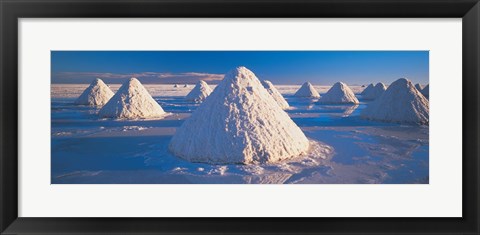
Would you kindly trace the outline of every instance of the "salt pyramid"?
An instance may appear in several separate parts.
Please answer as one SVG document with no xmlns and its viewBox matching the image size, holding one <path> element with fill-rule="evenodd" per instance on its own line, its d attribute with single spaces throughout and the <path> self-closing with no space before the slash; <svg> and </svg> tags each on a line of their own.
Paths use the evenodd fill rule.
<svg viewBox="0 0 480 235">
<path fill-rule="evenodd" d="M 114 95 L 114 94 L 111 90 L 101 79 L 97 78 L 89 85 L 89 87 L 85 89 L 75 102 L 75 104 L 80 105 L 98 106 L 102 106 L 106 104 Z"/>
<path fill-rule="evenodd" d="M 419 91 L 421 92 L 423 90 L 422 86 L 418 83 L 416 85 L 415 83 L 415 88 Z"/>
<path fill-rule="evenodd" d="M 202 101 L 211 94 L 212 90 L 207 83 L 202 80 L 200 80 L 192 90 L 187 94 L 186 99 L 189 100 L 201 102 Z"/>
<path fill-rule="evenodd" d="M 414 86 L 410 81 L 402 77 L 390 85 L 383 95 L 368 105 L 363 111 L 361 115 L 363 118 L 373 120 L 388 122 L 416 124 L 428 124 L 429 120 L 429 105 L 428 101 Z"/>
<path fill-rule="evenodd" d="M 375 88 L 378 94 L 379 93 L 381 93 L 376 95 L 379 96 L 383 94 L 387 89 L 387 87 L 384 83 L 380 82 L 375 85 Z"/>
<path fill-rule="evenodd" d="M 103 117 L 125 119 L 154 118 L 164 117 L 166 114 L 162 108 L 152 97 L 139 81 L 135 78 L 131 78 L 125 82 L 105 106 L 99 111 L 98 116 Z"/>
<path fill-rule="evenodd" d="M 341 82 L 337 82 L 319 99 L 319 103 L 326 104 L 358 104 L 359 102 L 357 98 L 355 96 L 353 92 L 345 83 Z"/>
<path fill-rule="evenodd" d="M 300 97 L 305 97 L 318 98 L 320 97 L 319 93 L 318 93 L 310 82 L 305 82 L 301 87 L 295 94 L 295 96 Z"/>
<path fill-rule="evenodd" d="M 428 85 L 424 87 L 421 91 L 421 92 L 428 100 L 429 96 L 429 83 Z"/>
<path fill-rule="evenodd" d="M 289 108 L 289 104 L 288 103 L 281 94 L 274 86 L 271 82 L 267 80 L 262 80 L 264 81 L 261 81 L 263 86 L 280 106 L 282 109 L 286 109 Z"/>
<path fill-rule="evenodd" d="M 363 99 L 368 100 L 374 100 L 379 97 L 385 92 L 387 88 L 386 87 L 383 83 L 379 82 L 372 88 L 365 92 L 362 96 Z"/>
<path fill-rule="evenodd" d="M 184 123 L 178 128 L 169 145 L 169 149 L 174 155 L 192 162 L 202 162 L 218 164 L 233 163 L 248 164 L 269 163 L 291 158 L 305 153 L 309 148 L 309 141 L 301 130 L 280 107 L 260 82 L 253 72 L 244 67 L 239 67 L 229 71 L 212 93 Z"/>
<path fill-rule="evenodd" d="M 366 88 L 360 93 L 363 97 L 366 93 L 367 94 L 372 90 L 374 89 L 374 83 L 373 85 L 372 83 L 368 85 L 367 88 Z"/>
</svg>

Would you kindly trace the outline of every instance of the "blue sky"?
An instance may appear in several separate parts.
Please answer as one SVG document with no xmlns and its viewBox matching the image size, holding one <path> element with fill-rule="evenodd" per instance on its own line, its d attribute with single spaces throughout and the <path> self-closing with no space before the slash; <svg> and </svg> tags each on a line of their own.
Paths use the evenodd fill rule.
<svg viewBox="0 0 480 235">
<path fill-rule="evenodd" d="M 356 85 L 382 82 L 389 84 L 401 77 L 406 77 L 414 83 L 427 84 L 429 79 L 429 51 L 423 51 L 51 51 L 51 60 L 52 83 L 90 83 L 94 78 L 99 77 L 107 83 L 120 83 L 133 76 L 138 78 L 144 83 L 194 83 L 201 79 L 213 84 L 221 80 L 227 71 L 238 66 L 245 66 L 251 70 L 261 79 L 269 80 L 276 84 L 301 84 L 305 81 L 309 81 L 316 85 L 331 85 L 339 80 L 351 85 Z"/>
</svg>

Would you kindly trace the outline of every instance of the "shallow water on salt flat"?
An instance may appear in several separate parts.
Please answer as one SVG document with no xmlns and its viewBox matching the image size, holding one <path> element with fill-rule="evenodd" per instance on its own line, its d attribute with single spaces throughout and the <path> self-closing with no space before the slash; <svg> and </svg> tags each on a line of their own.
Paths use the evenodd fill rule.
<svg viewBox="0 0 480 235">
<path fill-rule="evenodd" d="M 238 165 L 214 165 L 186 162 L 170 154 L 166 149 L 175 129 L 200 105 L 178 96 L 154 97 L 164 110 L 173 114 L 162 120 L 120 120 L 98 119 L 95 108 L 73 105 L 74 98 L 52 98 L 52 172 L 51 179 L 53 183 L 179 183 L 305 183 L 309 184 L 322 183 L 336 184 L 341 183 L 428 183 L 429 166 L 428 143 L 428 127 L 409 126 L 367 121 L 359 118 L 360 111 L 369 103 L 361 100 L 361 105 L 318 105 L 315 99 L 297 98 L 291 95 L 284 96 L 292 107 L 286 111 L 311 140 L 320 142 L 333 147 L 333 154 L 327 159 L 312 157 L 271 165 L 252 166 Z"/>
</svg>

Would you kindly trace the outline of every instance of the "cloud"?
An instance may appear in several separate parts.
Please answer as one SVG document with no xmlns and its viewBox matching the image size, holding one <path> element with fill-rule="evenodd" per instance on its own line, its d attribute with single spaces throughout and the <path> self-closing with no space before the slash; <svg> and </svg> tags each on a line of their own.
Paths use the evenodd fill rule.
<svg viewBox="0 0 480 235">
<path fill-rule="evenodd" d="M 201 80 L 211 83 L 217 83 L 223 79 L 224 74 L 218 74 L 194 72 L 174 73 L 152 72 L 130 73 L 111 73 L 89 72 L 57 72 L 52 75 L 52 83 L 90 83 L 93 79 L 98 78 L 102 79 L 107 83 L 121 83 L 128 78 L 135 77 L 145 84 L 163 84 L 186 83 L 195 83 Z"/>
</svg>

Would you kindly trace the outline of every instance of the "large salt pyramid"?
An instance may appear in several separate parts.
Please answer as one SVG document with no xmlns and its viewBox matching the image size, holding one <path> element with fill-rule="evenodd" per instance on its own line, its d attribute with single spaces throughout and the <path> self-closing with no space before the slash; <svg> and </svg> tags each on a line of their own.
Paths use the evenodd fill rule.
<svg viewBox="0 0 480 235">
<path fill-rule="evenodd" d="M 305 82 L 301 87 L 295 94 L 295 96 L 300 97 L 305 97 L 318 98 L 320 97 L 319 93 L 318 93 L 310 82 Z"/>
<path fill-rule="evenodd" d="M 429 83 L 428 85 L 424 87 L 421 91 L 421 92 L 428 100 L 429 96 Z"/>
<path fill-rule="evenodd" d="M 169 148 L 174 155 L 192 162 L 202 162 L 218 164 L 233 163 L 248 164 L 269 163 L 291 158 L 306 153 L 309 148 L 309 141 L 301 130 L 282 109 L 263 86 L 254 73 L 244 67 L 238 67 L 227 74 L 212 93 L 184 123 L 177 130 L 170 143 Z"/>
<path fill-rule="evenodd" d="M 365 92 L 362 96 L 363 99 L 368 100 L 374 100 L 379 97 L 385 92 L 387 88 L 386 87 L 383 83 L 379 82 L 372 88 Z"/>
<path fill-rule="evenodd" d="M 410 81 L 402 77 L 390 85 L 383 95 L 368 105 L 363 111 L 361 115 L 362 117 L 367 119 L 388 122 L 418 124 L 428 124 L 429 120 L 429 105 L 428 101 L 414 86 Z"/>
<path fill-rule="evenodd" d="M 345 83 L 341 82 L 337 82 L 319 99 L 319 103 L 326 104 L 358 104 L 359 102 L 357 98 L 355 96 L 353 92 Z"/>
<path fill-rule="evenodd" d="M 288 103 L 281 94 L 274 86 L 271 82 L 267 80 L 262 80 L 264 81 L 261 81 L 263 86 L 280 106 L 282 109 L 286 109 L 289 108 L 289 104 Z"/>
<path fill-rule="evenodd" d="M 363 97 L 366 93 L 367 94 L 372 90 L 374 89 L 374 84 L 370 84 L 360 93 Z"/>
<path fill-rule="evenodd" d="M 75 104 L 81 105 L 98 106 L 102 106 L 106 104 L 114 95 L 114 94 L 111 90 L 101 79 L 97 78 L 89 85 L 89 87 L 85 89 L 75 102 Z"/>
<path fill-rule="evenodd" d="M 162 108 L 152 97 L 139 81 L 135 78 L 131 78 L 125 82 L 105 106 L 99 111 L 98 115 L 101 117 L 124 119 L 159 118 L 165 116 L 166 114 Z"/>
<path fill-rule="evenodd" d="M 202 101 L 211 94 L 212 90 L 208 85 L 207 83 L 202 80 L 200 80 L 192 90 L 187 94 L 186 99 L 188 100 L 197 101 L 201 102 Z"/>
</svg>

